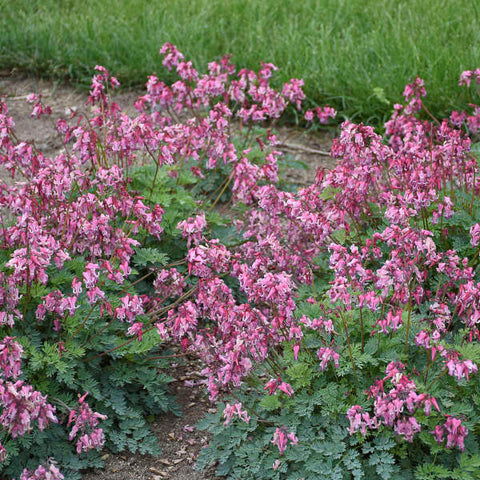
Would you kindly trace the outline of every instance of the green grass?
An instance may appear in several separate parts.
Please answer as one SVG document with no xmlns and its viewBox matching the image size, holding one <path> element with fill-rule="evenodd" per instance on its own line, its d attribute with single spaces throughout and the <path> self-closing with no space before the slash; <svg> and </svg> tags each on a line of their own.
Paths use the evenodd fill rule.
<svg viewBox="0 0 480 480">
<path fill-rule="evenodd" d="M 404 84 L 418 73 L 426 81 L 429 105 L 432 111 L 440 115 L 464 103 L 466 96 L 457 86 L 459 73 L 480 66 L 480 6 L 477 0 L 129 0 L 0 0 L 0 69 L 16 67 L 31 74 L 71 80 L 86 85 L 96 63 L 107 66 L 125 86 L 141 86 L 152 71 L 171 80 L 161 66 L 158 49 L 166 40 L 173 43 L 204 72 L 207 62 L 225 53 L 234 53 L 233 61 L 239 66 L 254 68 L 262 61 L 271 61 L 280 67 L 279 81 L 295 77 L 305 79 L 307 96 L 316 104 L 330 103 L 354 120 L 379 121 L 391 110 L 391 104 L 399 100 Z"/>
</svg>

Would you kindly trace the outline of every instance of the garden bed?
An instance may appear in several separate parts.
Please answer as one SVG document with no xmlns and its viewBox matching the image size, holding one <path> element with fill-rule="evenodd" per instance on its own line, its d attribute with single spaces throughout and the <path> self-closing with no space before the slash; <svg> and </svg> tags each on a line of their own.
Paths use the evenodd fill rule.
<svg viewBox="0 0 480 480">
<path fill-rule="evenodd" d="M 303 111 L 303 80 L 291 79 L 278 91 L 269 84 L 276 66 L 263 62 L 258 71 L 236 70 L 228 55 L 208 64 L 208 74 L 201 75 L 171 43 L 161 48 L 165 68 L 176 70 L 180 79 L 169 86 L 153 75 L 148 78 L 147 93 L 138 97 L 133 114 L 114 101 L 119 82 L 105 67 L 96 66 L 86 108 L 69 96 L 65 120 L 45 100 L 56 96 L 51 88 L 28 96 L 17 89 L 9 100 L 28 103 L 41 127 L 16 133 L 7 102 L 0 102 L 0 160 L 13 179 L 1 184 L 0 341 L 1 460 L 4 474 L 26 480 L 56 480 L 79 479 L 84 471 L 107 466 L 108 474 L 124 476 L 124 471 L 149 478 L 193 478 L 193 463 L 205 472 L 203 478 L 226 477 L 238 480 L 298 480 L 323 475 L 331 479 L 393 479 L 470 478 L 478 473 L 480 454 L 478 438 L 480 338 L 480 174 L 478 158 L 480 107 L 471 104 L 441 120 L 428 109 L 424 81 L 418 77 L 408 84 L 381 136 L 371 126 L 345 121 L 328 155 L 325 137 L 306 137 L 291 129 L 274 129 L 288 108 L 306 125 L 324 125 L 337 115 L 329 105 Z M 474 94 L 480 79 L 480 69 L 462 72 L 459 82 Z M 43 128 L 51 119 L 62 141 L 59 145 Z M 198 391 L 204 387 L 214 408 Z"/>
</svg>

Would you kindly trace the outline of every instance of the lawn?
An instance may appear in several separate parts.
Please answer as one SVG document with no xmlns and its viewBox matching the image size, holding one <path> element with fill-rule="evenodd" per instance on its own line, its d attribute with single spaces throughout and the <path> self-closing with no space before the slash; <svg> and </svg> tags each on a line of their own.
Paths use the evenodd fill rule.
<svg viewBox="0 0 480 480">
<path fill-rule="evenodd" d="M 278 83 L 293 77 L 305 79 L 307 96 L 313 104 L 330 104 L 339 109 L 342 118 L 380 123 L 398 99 L 405 83 L 417 74 L 427 82 L 429 108 L 437 115 L 442 115 L 466 102 L 455 85 L 462 70 L 478 67 L 480 58 L 479 25 L 480 8 L 475 0 L 458 2 L 447 0 L 362 0 L 263 0 L 181 0 L 171 1 L 150 0 L 85 0 L 81 2 L 74 0 L 0 0 L 0 69 L 16 68 L 31 74 L 71 80 L 86 87 L 96 64 L 101 64 L 111 69 L 125 86 L 139 87 L 152 72 L 172 80 L 162 67 L 158 49 L 166 41 L 173 42 L 203 72 L 207 62 L 225 53 L 232 53 L 234 62 L 240 67 L 254 68 L 262 61 L 270 61 L 279 66 Z"/>
</svg>

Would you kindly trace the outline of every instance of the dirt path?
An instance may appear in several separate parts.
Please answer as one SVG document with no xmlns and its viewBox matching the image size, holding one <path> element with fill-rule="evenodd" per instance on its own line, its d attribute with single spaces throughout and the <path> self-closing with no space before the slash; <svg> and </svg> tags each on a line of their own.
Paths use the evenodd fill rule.
<svg viewBox="0 0 480 480">
<path fill-rule="evenodd" d="M 89 472 L 83 476 L 83 480 L 103 479 L 108 480 L 209 480 L 215 479 L 214 472 L 197 472 L 194 467 L 199 452 L 208 439 L 203 432 L 196 431 L 194 425 L 212 408 L 202 388 L 197 385 L 199 366 L 196 362 L 191 362 L 173 369 L 168 373 L 175 379 L 172 389 L 177 398 L 182 410 L 182 416 L 167 415 L 157 418 L 152 427 L 158 438 L 162 453 L 159 458 L 128 454 L 114 455 L 104 452 L 105 470 Z M 85 108 L 86 94 L 68 87 L 44 81 L 9 76 L 0 71 L 0 95 L 6 95 L 10 113 L 14 120 L 16 133 L 21 140 L 31 140 L 47 156 L 55 156 L 62 148 L 62 144 L 53 127 L 58 119 L 66 116 L 65 109 L 69 107 Z M 314 180 L 317 167 L 332 167 L 335 163 L 328 155 L 331 146 L 332 136 L 326 133 L 311 135 L 306 135 L 304 131 L 280 126 L 279 132 L 280 150 L 291 155 L 289 157 L 306 165 L 305 169 L 289 168 L 284 172 L 285 180 L 289 183 L 301 186 L 310 184 Z M 38 120 L 29 118 L 32 108 L 26 101 L 26 96 L 32 92 L 41 93 L 46 104 L 52 106 L 52 115 Z M 133 103 L 141 92 L 120 92 L 114 99 L 127 113 L 134 114 Z M 8 180 L 6 173 L 0 169 L 0 180 Z"/>
</svg>

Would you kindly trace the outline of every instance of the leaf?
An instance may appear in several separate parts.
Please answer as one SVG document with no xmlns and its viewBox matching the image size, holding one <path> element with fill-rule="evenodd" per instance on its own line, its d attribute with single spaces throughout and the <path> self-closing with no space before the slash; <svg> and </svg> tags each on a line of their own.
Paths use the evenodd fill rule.
<svg viewBox="0 0 480 480">
<path fill-rule="evenodd" d="M 265 395 L 260 402 L 260 406 L 265 410 L 268 411 L 272 411 L 277 409 L 281 407 L 282 403 L 277 395 Z"/>
<path fill-rule="evenodd" d="M 460 457 L 459 468 L 460 473 L 465 474 L 467 473 L 472 475 L 469 478 L 478 479 L 480 478 L 480 455 L 469 455 L 463 452 Z M 468 478 L 466 475 L 465 478 Z"/>
<path fill-rule="evenodd" d="M 169 260 L 166 254 L 156 249 L 152 248 L 137 248 L 135 256 L 133 258 L 133 263 L 139 267 L 143 267 L 150 263 L 155 265 L 159 265 L 163 266 L 167 264 Z"/>
<path fill-rule="evenodd" d="M 457 350 L 461 355 L 463 359 L 467 359 L 471 360 L 478 365 L 480 364 L 480 345 L 477 343 L 464 343 L 466 344 L 457 346 Z"/>
<path fill-rule="evenodd" d="M 462 210 L 459 210 L 454 213 L 454 215 L 449 219 L 448 223 L 452 225 L 462 226 L 463 228 L 468 229 L 470 228 L 473 222 L 472 223 L 472 218 L 466 211 Z"/>
<path fill-rule="evenodd" d="M 291 366 L 287 368 L 286 373 L 291 382 L 292 386 L 296 389 L 307 386 L 311 384 L 313 373 L 314 373 L 312 369 L 308 364 L 300 362 L 296 362 Z"/>
<path fill-rule="evenodd" d="M 442 466 L 430 463 L 426 463 L 416 468 L 415 474 L 415 480 L 433 480 L 450 479 L 452 474 L 451 470 L 448 470 Z"/>
</svg>

